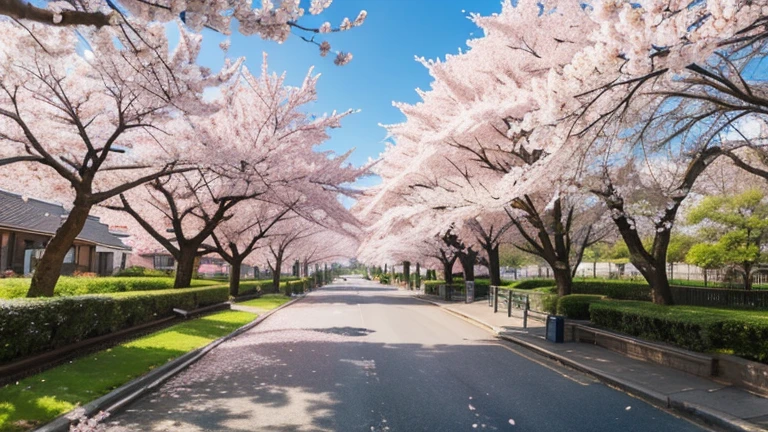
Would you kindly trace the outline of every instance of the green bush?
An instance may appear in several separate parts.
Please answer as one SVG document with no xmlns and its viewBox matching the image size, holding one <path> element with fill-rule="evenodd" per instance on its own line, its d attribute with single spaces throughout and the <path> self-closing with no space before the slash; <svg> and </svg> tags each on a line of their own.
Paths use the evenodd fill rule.
<svg viewBox="0 0 768 432">
<path fill-rule="evenodd" d="M 564 296 L 558 299 L 557 306 L 557 314 L 565 316 L 573 319 L 586 320 L 590 318 L 589 308 L 592 303 L 602 300 L 605 297 L 598 295 L 576 294 Z"/>
<path fill-rule="evenodd" d="M 68 296 L 125 292 L 138 291 L 173 289 L 174 279 L 167 277 L 79 277 L 61 276 L 58 281 L 54 292 L 54 296 Z M 0 279 L 0 299 L 7 299 L 25 297 L 29 287 L 31 279 L 27 278 L 16 278 L 12 279 Z M 219 283 L 212 281 L 192 280 L 192 286 L 211 286 Z"/>
<path fill-rule="evenodd" d="M 529 306 L 530 310 L 542 313 L 553 314 L 556 312 L 558 299 L 554 287 L 541 287 L 543 288 L 529 289 L 525 289 L 505 288 L 499 291 L 499 295 L 503 297 L 507 295 L 508 291 L 512 291 L 513 293 L 528 296 Z"/>
<path fill-rule="evenodd" d="M 510 285 L 513 288 L 523 290 L 527 290 L 544 287 L 549 287 L 557 285 L 553 279 L 528 279 L 519 281 Z"/>
<path fill-rule="evenodd" d="M 115 276 L 124 277 L 136 277 L 140 276 L 147 277 L 166 277 L 170 275 L 173 271 L 167 271 L 145 268 L 147 267 L 136 266 L 132 266 L 121 270 L 116 273 Z"/>
<path fill-rule="evenodd" d="M 173 315 L 173 307 L 187 310 L 228 301 L 228 288 L 224 286 L 211 287 L 116 293 L 111 294 L 30 299 L 0 300 L 0 363 L 74 343 L 86 339 L 110 333 Z"/>
<path fill-rule="evenodd" d="M 588 280 L 584 281 L 573 281 L 572 286 L 572 294 L 589 294 L 605 296 L 611 299 L 622 300 L 628 300 L 651 301 L 651 290 L 649 285 L 645 282 L 596 280 Z"/>
<path fill-rule="evenodd" d="M 768 315 L 763 312 L 688 306 L 662 306 L 646 302 L 628 301 L 606 301 L 594 303 L 590 306 L 591 321 L 598 326 L 645 339 L 669 343 L 690 350 L 704 352 L 722 352 L 729 353 L 752 360 L 768 363 Z"/>
<path fill-rule="evenodd" d="M 273 282 L 270 278 L 270 280 L 244 281 L 240 281 L 239 292 L 240 296 L 256 294 L 257 293 L 269 293 L 274 292 L 273 286 Z"/>
</svg>

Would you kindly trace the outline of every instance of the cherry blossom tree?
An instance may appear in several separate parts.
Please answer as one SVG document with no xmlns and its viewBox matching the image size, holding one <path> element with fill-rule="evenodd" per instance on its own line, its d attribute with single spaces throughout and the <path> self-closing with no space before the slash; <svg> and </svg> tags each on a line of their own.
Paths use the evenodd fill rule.
<svg viewBox="0 0 768 432">
<path fill-rule="evenodd" d="M 196 170 L 153 181 L 142 191 L 121 195 L 120 203 L 112 207 L 128 213 L 177 259 L 176 287 L 190 286 L 195 258 L 209 251 L 204 244 L 220 224 L 234 216 L 236 206 L 255 199 L 270 203 L 284 203 L 295 212 L 300 207 L 309 211 L 329 210 L 315 204 L 328 199 L 328 194 L 342 191 L 341 184 L 352 181 L 364 171 L 342 165 L 345 157 L 331 158 L 331 154 L 315 152 L 313 148 L 327 139 L 326 128 L 340 127 L 340 119 L 351 112 L 315 117 L 303 111 L 302 107 L 315 100 L 317 76 L 307 75 L 301 87 L 293 88 L 283 84 L 286 77 L 268 73 L 265 59 L 260 77 L 255 77 L 245 67 L 231 84 L 223 87 L 218 109 L 214 114 L 201 117 L 190 116 L 190 123 L 204 149 L 196 154 Z M 222 256 L 234 257 L 233 250 L 221 251 Z M 257 240 L 252 237 L 254 246 L 243 246 L 243 250 L 252 251 Z M 168 226 L 173 234 L 172 239 L 167 237 Z"/>
<path fill-rule="evenodd" d="M 206 0 L 197 1 L 177 0 L 79 0 L 28 2 L 23 0 L 2 0 L 0 4 L 0 13 L 20 23 L 35 23 L 61 27 L 75 27 L 110 30 L 115 30 L 119 33 L 134 32 L 142 26 L 152 22 L 161 23 L 177 20 L 181 20 L 189 30 L 199 32 L 204 28 L 230 35 L 232 22 L 237 22 L 239 32 L 244 35 L 253 35 L 280 43 L 285 42 L 294 30 L 301 33 L 301 39 L 318 46 L 321 56 L 325 56 L 332 50 L 328 41 L 315 41 L 316 35 L 346 31 L 363 24 L 368 13 L 362 10 L 354 21 L 345 17 L 337 27 L 326 21 L 317 28 L 308 27 L 300 22 L 307 11 L 300 6 L 300 0 L 282 0 L 275 3 L 270 0 L 262 0 L 260 8 L 252 8 L 252 0 L 230 0 L 226 1 Z M 311 0 L 308 12 L 312 15 L 319 15 L 332 4 L 332 0 Z M 338 65 L 344 65 L 352 59 L 351 53 L 338 52 L 334 61 Z"/>
<path fill-rule="evenodd" d="M 203 90 L 228 79 L 240 62 L 229 64 L 220 74 L 213 74 L 195 64 L 201 38 L 183 32 L 177 48 L 170 53 L 164 29 L 156 26 L 147 27 L 141 40 L 128 33 L 120 35 L 94 34 L 89 39 L 89 51 L 80 55 L 77 36 L 72 29 L 33 25 L 34 29 L 3 20 L 0 27 L 6 36 L 0 51 L 0 163 L 7 170 L 15 168 L 14 174 L 29 193 L 44 197 L 54 195 L 69 200 L 70 213 L 50 240 L 33 276 L 29 296 L 52 295 L 65 254 L 81 230 L 92 207 L 142 184 L 190 169 L 185 155 L 195 152 L 194 145 L 186 147 L 175 142 L 187 143 L 182 117 L 185 111 L 204 113 L 208 105 L 202 101 Z"/>
</svg>

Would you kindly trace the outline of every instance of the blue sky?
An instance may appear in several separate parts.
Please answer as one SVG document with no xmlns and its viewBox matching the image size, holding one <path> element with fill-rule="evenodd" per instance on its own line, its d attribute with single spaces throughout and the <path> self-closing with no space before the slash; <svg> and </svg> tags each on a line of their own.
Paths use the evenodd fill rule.
<svg viewBox="0 0 768 432">
<path fill-rule="evenodd" d="M 296 36 L 282 44 L 261 40 L 257 36 L 247 37 L 233 31 L 229 57 L 246 56 L 249 69 L 259 71 L 263 51 L 268 53 L 270 70 L 280 73 L 286 71 L 289 85 L 299 85 L 311 66 L 315 66 L 315 72 L 322 74 L 318 86 L 318 101 L 308 109 L 319 114 L 336 110 L 358 109 L 362 111 L 345 118 L 341 128 L 331 131 L 332 139 L 321 148 L 341 153 L 356 147 L 349 161 L 358 166 L 377 156 L 384 148 L 385 130 L 377 125 L 396 123 L 404 120 L 399 111 L 392 106 L 392 101 L 416 102 L 418 98 L 415 88 L 429 88 L 430 78 L 425 68 L 413 59 L 416 55 L 428 58 L 444 58 L 445 54 L 458 52 L 459 48 L 466 49 L 466 39 L 481 36 L 481 32 L 467 17 L 471 11 L 487 15 L 501 10 L 501 0 L 335 0 L 330 8 L 317 17 L 307 15 L 302 22 L 306 25 L 316 27 L 326 20 L 336 27 L 346 15 L 353 21 L 361 9 L 368 10 L 368 16 L 364 25 L 339 34 L 325 35 L 335 51 L 339 50 L 353 52 L 354 60 L 344 67 L 334 66 L 331 55 L 325 58 L 320 57 L 316 46 L 306 43 Z M 217 45 L 227 37 L 206 31 L 200 63 L 218 69 L 225 56 Z M 309 0 L 302 0 L 302 6 L 308 9 Z"/>
</svg>

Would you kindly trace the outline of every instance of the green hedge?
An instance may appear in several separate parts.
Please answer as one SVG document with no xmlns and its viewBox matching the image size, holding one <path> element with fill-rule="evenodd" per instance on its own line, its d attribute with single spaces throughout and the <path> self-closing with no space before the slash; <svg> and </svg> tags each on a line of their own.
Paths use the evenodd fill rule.
<svg viewBox="0 0 768 432">
<path fill-rule="evenodd" d="M 144 267 L 138 266 L 131 266 L 117 272 L 114 276 L 125 277 L 166 277 L 173 273 L 172 271 L 167 271 L 152 269 Z"/>
<path fill-rule="evenodd" d="M 260 293 L 274 293 L 275 291 L 273 288 L 273 282 L 270 278 L 270 280 L 242 281 L 240 282 L 239 291 L 240 296 L 253 294 Z"/>
<path fill-rule="evenodd" d="M 557 306 L 557 314 L 565 316 L 569 318 L 583 320 L 588 320 L 590 316 L 589 308 L 592 303 L 602 300 L 604 297 L 599 295 L 577 294 L 573 294 L 564 296 L 558 299 Z"/>
<path fill-rule="evenodd" d="M 86 339 L 110 333 L 173 315 L 173 307 L 187 310 L 228 301 L 228 288 L 224 286 L 210 287 L 164 290 L 149 292 L 132 292 L 82 296 L 59 297 L 44 299 L 26 299 L 0 300 L 0 363 L 74 343 Z"/>
<path fill-rule="evenodd" d="M 593 303 L 590 307 L 590 315 L 593 323 L 601 327 L 641 338 L 673 344 L 686 349 L 703 352 L 723 352 L 736 355 L 748 359 L 768 363 L 768 315 L 763 312 L 688 306 L 662 306 L 646 302 L 630 301 L 604 301 Z"/>
<path fill-rule="evenodd" d="M 138 291 L 173 289 L 174 279 L 169 277 L 77 277 L 61 276 L 58 281 L 54 292 L 55 296 L 68 296 L 125 292 Z M 32 279 L 26 278 L 7 278 L 0 280 L 0 299 L 8 299 L 25 297 Z M 203 286 L 220 285 L 220 282 L 201 280 L 192 280 L 192 286 Z"/>
<path fill-rule="evenodd" d="M 518 281 L 509 286 L 515 289 L 528 290 L 538 288 L 549 287 L 557 285 L 553 279 L 526 279 L 524 280 Z"/>
<path fill-rule="evenodd" d="M 572 286 L 572 294 L 589 294 L 605 296 L 612 299 L 621 300 L 628 300 L 651 301 L 651 290 L 649 285 L 644 282 L 622 281 L 596 280 L 587 280 L 585 281 L 573 281 Z"/>
<path fill-rule="evenodd" d="M 311 288 L 312 278 L 301 278 L 303 279 L 293 280 L 281 283 L 281 290 L 284 292 L 286 296 L 290 296 L 293 294 L 301 294 L 307 291 Z"/>
<path fill-rule="evenodd" d="M 528 296 L 530 310 L 537 312 L 551 314 L 556 313 L 558 298 L 554 287 L 541 287 L 543 288 L 527 289 L 503 288 L 499 293 L 500 296 L 507 296 L 507 291 L 511 291 L 514 293 Z"/>
</svg>

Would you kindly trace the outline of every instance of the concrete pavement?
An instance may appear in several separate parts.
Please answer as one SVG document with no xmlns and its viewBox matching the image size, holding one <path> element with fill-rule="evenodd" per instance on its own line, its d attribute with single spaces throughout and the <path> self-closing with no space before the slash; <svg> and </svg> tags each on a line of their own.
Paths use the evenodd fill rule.
<svg viewBox="0 0 768 432">
<path fill-rule="evenodd" d="M 486 330 L 467 323 L 405 293 L 378 285 L 351 280 L 346 284 L 329 286 L 278 312 L 261 325 L 219 346 L 198 362 L 108 421 L 111 431 L 439 431 L 504 430 L 545 431 L 690 431 L 703 430 L 698 426 L 605 385 L 592 378 L 496 338 Z"/>
</svg>

